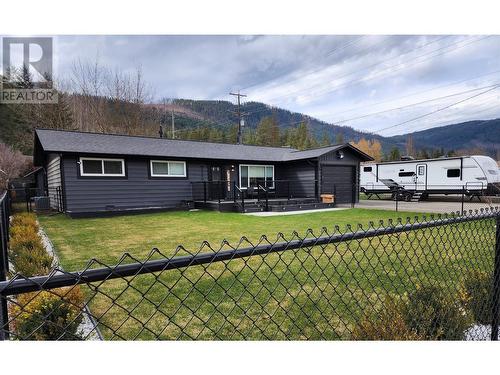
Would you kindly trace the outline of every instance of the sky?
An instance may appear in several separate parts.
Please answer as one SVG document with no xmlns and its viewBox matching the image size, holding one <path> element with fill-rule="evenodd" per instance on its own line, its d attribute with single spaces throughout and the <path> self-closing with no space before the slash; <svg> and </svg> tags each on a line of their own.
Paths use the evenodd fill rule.
<svg viewBox="0 0 500 375">
<path fill-rule="evenodd" d="M 54 38 L 55 76 L 68 77 L 74 64 L 78 59 L 92 61 L 98 59 L 100 64 L 128 72 L 140 66 L 146 79 L 152 87 L 156 101 L 163 97 L 178 98 L 235 100 L 228 93 L 239 90 L 246 95 L 245 101 L 257 101 L 310 115 L 324 121 L 386 136 L 401 134 L 473 119 L 488 119 L 500 117 L 500 87 L 496 88 L 495 84 L 500 84 L 500 36 L 477 35 L 393 36 L 370 35 L 320 36 L 252 36 L 248 35 L 200 36 L 59 36 Z"/>
</svg>

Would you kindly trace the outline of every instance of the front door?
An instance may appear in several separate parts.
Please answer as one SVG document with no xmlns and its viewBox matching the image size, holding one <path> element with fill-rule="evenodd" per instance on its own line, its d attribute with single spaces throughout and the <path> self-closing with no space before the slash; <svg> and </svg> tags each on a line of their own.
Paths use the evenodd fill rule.
<svg viewBox="0 0 500 375">
<path fill-rule="evenodd" d="M 233 182 L 236 178 L 236 174 L 234 165 L 211 165 L 208 170 L 209 192 L 210 199 L 214 200 L 219 199 L 232 199 Z"/>
<path fill-rule="evenodd" d="M 425 164 L 418 164 L 416 165 L 415 186 L 415 190 L 418 191 L 425 191 L 427 188 L 427 165 Z"/>
</svg>

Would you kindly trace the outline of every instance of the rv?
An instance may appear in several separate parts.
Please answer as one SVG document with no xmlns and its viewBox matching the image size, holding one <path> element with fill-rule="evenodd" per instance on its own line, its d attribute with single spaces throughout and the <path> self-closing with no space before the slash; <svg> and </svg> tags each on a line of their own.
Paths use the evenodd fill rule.
<svg viewBox="0 0 500 375">
<path fill-rule="evenodd" d="M 478 155 L 473 156 L 453 157 L 418 160 L 409 160 L 380 163 L 366 163 L 361 166 L 360 181 L 360 190 L 369 196 L 381 194 L 391 193 L 393 198 L 399 196 L 409 201 L 416 201 L 427 198 L 431 194 L 459 194 L 463 192 L 470 197 L 490 194 L 497 195 L 500 191 L 500 171 L 496 162 L 490 157 Z"/>
</svg>

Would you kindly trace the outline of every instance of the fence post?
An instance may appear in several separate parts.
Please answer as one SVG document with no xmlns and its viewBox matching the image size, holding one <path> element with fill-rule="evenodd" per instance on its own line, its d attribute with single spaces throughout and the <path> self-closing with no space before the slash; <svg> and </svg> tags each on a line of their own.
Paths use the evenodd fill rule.
<svg viewBox="0 0 500 375">
<path fill-rule="evenodd" d="M 493 277 L 492 300 L 491 306 L 492 310 L 491 338 L 494 341 L 498 341 L 499 330 L 500 316 L 500 215 L 496 215 L 496 234 L 495 251 L 494 272 Z"/>
<path fill-rule="evenodd" d="M 461 215 L 465 214 L 464 213 L 464 200 L 465 188 L 463 185 L 462 187 L 461 204 Z"/>
<path fill-rule="evenodd" d="M 8 191 L 0 200 L 0 251 L 0 281 L 6 281 L 8 270 L 8 255 L 7 255 L 9 224 L 9 209 L 7 206 L 9 203 Z M 6 296 L 0 295 L 0 340 L 4 340 L 8 339 L 8 310 Z"/>
</svg>

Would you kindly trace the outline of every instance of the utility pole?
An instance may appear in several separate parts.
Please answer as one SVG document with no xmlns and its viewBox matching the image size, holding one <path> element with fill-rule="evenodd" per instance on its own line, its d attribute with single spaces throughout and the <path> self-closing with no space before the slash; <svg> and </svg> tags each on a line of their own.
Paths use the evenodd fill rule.
<svg viewBox="0 0 500 375">
<path fill-rule="evenodd" d="M 238 119 L 238 129 L 237 140 L 237 144 L 242 144 L 242 134 L 241 130 L 242 124 L 242 116 L 245 114 L 241 112 L 241 103 L 240 98 L 242 97 L 246 97 L 247 95 L 242 94 L 241 95 L 239 89 L 237 93 L 229 93 L 230 95 L 238 97 L 237 98 L 237 104 L 238 108 L 236 113 L 234 112 L 237 115 Z"/>
<path fill-rule="evenodd" d="M 172 139 L 175 139 L 175 124 L 174 111 L 172 107 L 171 114 L 171 118 L 172 134 Z"/>
</svg>

